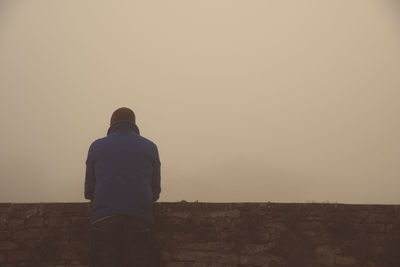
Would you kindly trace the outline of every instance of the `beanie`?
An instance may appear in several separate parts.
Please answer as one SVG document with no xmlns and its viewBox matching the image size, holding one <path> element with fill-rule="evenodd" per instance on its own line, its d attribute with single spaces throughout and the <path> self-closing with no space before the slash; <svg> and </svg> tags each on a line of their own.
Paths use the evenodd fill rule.
<svg viewBox="0 0 400 267">
<path fill-rule="evenodd" d="M 122 108 L 119 108 L 113 112 L 111 117 L 110 124 L 112 124 L 117 121 L 122 120 L 127 120 L 133 122 L 131 123 L 135 123 L 135 116 L 134 112 L 130 109 L 125 107 L 120 107 Z"/>
</svg>

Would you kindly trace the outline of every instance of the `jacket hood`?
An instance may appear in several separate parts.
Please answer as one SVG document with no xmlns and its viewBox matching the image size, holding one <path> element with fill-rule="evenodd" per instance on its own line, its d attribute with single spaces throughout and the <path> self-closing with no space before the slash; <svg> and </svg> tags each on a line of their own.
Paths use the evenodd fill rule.
<svg viewBox="0 0 400 267">
<path fill-rule="evenodd" d="M 132 130 L 136 133 L 140 135 L 140 133 L 139 129 L 137 125 L 131 121 L 125 120 L 120 120 L 115 122 L 108 128 L 107 135 L 107 136 L 110 134 L 119 130 Z"/>
</svg>

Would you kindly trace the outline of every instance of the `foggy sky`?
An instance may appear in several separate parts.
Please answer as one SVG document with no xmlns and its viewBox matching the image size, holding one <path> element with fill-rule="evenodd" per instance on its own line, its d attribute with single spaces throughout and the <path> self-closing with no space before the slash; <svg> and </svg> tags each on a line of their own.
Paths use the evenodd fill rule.
<svg viewBox="0 0 400 267">
<path fill-rule="evenodd" d="M 390 0 L 310 1 L 229 0 L 87 1 L 0 1 L 0 202 L 67 202 L 84 201 L 83 192 L 86 155 L 91 142 L 106 135 L 111 114 L 116 108 L 126 106 L 135 111 L 140 134 L 158 144 L 161 161 L 161 201 L 256 202 L 322 202 L 400 204 L 400 22 L 399 5 Z"/>
</svg>

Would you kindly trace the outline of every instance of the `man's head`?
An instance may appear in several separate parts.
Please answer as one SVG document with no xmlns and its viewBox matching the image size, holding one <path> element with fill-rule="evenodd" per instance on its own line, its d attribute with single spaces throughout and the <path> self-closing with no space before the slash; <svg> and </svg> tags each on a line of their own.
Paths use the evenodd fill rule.
<svg viewBox="0 0 400 267">
<path fill-rule="evenodd" d="M 121 107 L 114 111 L 112 114 L 110 122 L 110 125 L 117 121 L 123 120 L 127 120 L 133 122 L 131 123 L 135 123 L 135 116 L 134 112 L 130 109 L 125 107 Z"/>
</svg>

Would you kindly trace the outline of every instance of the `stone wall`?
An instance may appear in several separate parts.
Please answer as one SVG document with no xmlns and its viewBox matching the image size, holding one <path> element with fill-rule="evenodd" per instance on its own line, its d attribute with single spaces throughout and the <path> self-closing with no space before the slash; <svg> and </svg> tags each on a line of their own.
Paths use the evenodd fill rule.
<svg viewBox="0 0 400 267">
<path fill-rule="evenodd" d="M 156 244 L 155 253 L 159 266 L 179 267 L 196 266 L 216 266 L 313 267 L 325 267 L 329 266 L 352 267 L 400 267 L 400 205 L 363 205 L 300 203 L 296 204 L 272 203 L 220 203 L 180 202 L 172 203 L 164 202 L 154 204 L 156 224 Z M 0 203 L 0 266 L 36 266 L 40 267 L 51 266 L 64 267 L 71 266 L 87 266 L 87 258 L 89 243 L 88 224 L 90 208 L 88 203 L 34 203 L 24 204 Z"/>
</svg>

